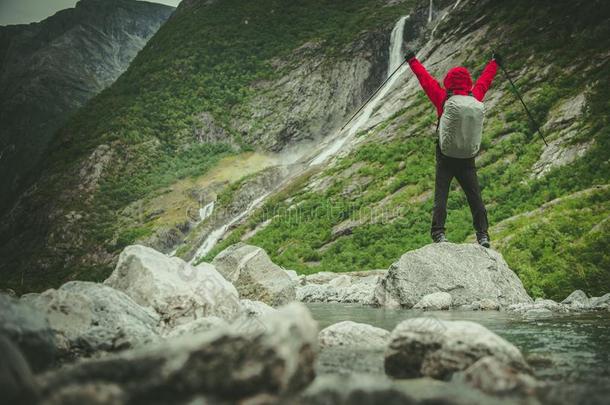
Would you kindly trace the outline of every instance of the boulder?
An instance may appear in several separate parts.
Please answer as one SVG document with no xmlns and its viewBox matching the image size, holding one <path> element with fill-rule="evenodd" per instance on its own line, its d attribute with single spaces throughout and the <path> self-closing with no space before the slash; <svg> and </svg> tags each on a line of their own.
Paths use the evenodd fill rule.
<svg viewBox="0 0 610 405">
<path fill-rule="evenodd" d="M 549 299 L 544 299 L 538 298 L 532 303 L 522 303 L 509 305 L 506 309 L 508 311 L 523 314 L 529 313 L 530 315 L 537 314 L 556 313 L 567 312 L 571 309 L 570 306 L 561 304 Z"/>
<path fill-rule="evenodd" d="M 57 353 L 54 333 L 47 319 L 42 312 L 26 302 L 15 299 L 4 294 L 0 294 L 0 336 L 4 335 L 16 345 L 23 354 L 34 371 L 40 371 L 50 366 L 54 363 Z"/>
<path fill-rule="evenodd" d="M 431 317 L 421 317 L 406 320 L 398 324 L 391 334 L 389 342 L 385 355 L 385 370 L 388 375 L 398 378 L 410 378 L 427 376 L 438 379 L 446 379 L 456 372 L 467 368 L 480 358 L 490 355 L 503 364 L 510 366 L 520 371 L 528 372 L 529 368 L 520 351 L 513 345 L 479 324 L 468 321 L 444 321 Z"/>
<path fill-rule="evenodd" d="M 537 389 L 542 386 L 534 377 L 529 374 L 521 372 L 500 362 L 496 358 L 488 356 L 478 360 L 461 373 L 455 374 L 452 380 L 458 382 L 463 382 L 472 387 L 491 395 L 504 396 L 510 395 L 525 396 L 535 396 Z"/>
<path fill-rule="evenodd" d="M 374 347 L 386 347 L 390 334 L 387 330 L 379 328 L 366 324 L 349 321 L 344 321 L 332 325 L 320 331 L 318 337 L 321 348 L 340 346 L 344 346 L 356 348 L 361 347 L 369 348 Z"/>
<path fill-rule="evenodd" d="M 443 292 L 436 292 L 434 293 L 428 294 L 422 297 L 422 299 L 414 305 L 413 309 L 434 310 L 446 310 L 450 308 L 452 303 L 452 297 L 449 293 Z"/>
<path fill-rule="evenodd" d="M 320 277 L 311 279 L 309 275 L 305 279 L 305 285 L 297 287 L 297 300 L 304 302 L 324 302 L 347 303 L 357 303 L 365 305 L 372 305 L 376 303 L 375 292 L 378 284 L 382 276 L 377 273 L 373 273 L 369 275 L 363 274 L 364 272 L 354 273 L 336 274 L 332 277 L 323 272 Z M 312 281 L 309 285 L 307 281 Z"/>
<path fill-rule="evenodd" d="M 451 293 L 453 306 L 466 305 L 478 300 L 489 299 L 497 302 L 503 306 L 518 303 L 528 303 L 532 301 L 516 274 L 510 269 L 500 254 L 490 249 L 486 249 L 476 244 L 464 244 L 442 243 L 428 245 L 422 248 L 405 253 L 398 261 L 391 265 L 386 276 L 382 279 L 375 293 L 377 304 L 385 306 L 411 308 L 426 295 L 437 292 Z"/>
<path fill-rule="evenodd" d="M 569 305 L 574 308 L 585 309 L 590 308 L 590 301 L 586 294 L 581 290 L 575 290 L 566 298 L 560 304 Z"/>
<path fill-rule="evenodd" d="M 165 333 L 165 338 L 173 338 L 185 335 L 190 335 L 205 332 L 212 330 L 216 328 L 220 328 L 224 327 L 228 325 L 227 321 L 221 318 L 213 316 L 208 317 L 199 318 L 184 324 L 179 325 Z"/>
<path fill-rule="evenodd" d="M 608 293 L 600 297 L 594 297 L 590 298 L 590 305 L 591 309 L 598 310 L 610 310 L 610 293 Z"/>
<path fill-rule="evenodd" d="M 44 405 L 65 405 L 67 404 L 106 405 L 110 404 L 115 405 L 127 404 L 127 397 L 124 391 L 117 384 L 99 383 L 87 383 L 81 384 L 75 383 L 60 388 L 49 393 L 42 403 Z"/>
<path fill-rule="evenodd" d="M 283 269 L 272 262 L 265 251 L 261 248 L 242 243 L 238 243 L 227 248 L 216 256 L 212 263 L 221 274 L 229 281 L 234 284 L 242 298 L 260 301 L 273 306 L 281 305 L 295 300 L 295 283 Z"/>
<path fill-rule="evenodd" d="M 315 359 L 317 350 L 317 326 L 306 307 L 298 303 L 294 303 L 259 318 L 262 326 L 260 330 L 244 332 L 237 323 L 194 335 L 184 336 L 145 347 L 109 355 L 101 359 L 82 361 L 45 374 L 39 377 L 43 396 L 76 385 L 82 387 L 90 384 L 116 385 L 120 392 L 124 392 L 129 403 L 181 403 L 198 395 L 208 395 L 234 402 L 257 394 L 284 395 L 301 390 L 313 380 Z"/>
<path fill-rule="evenodd" d="M 88 355 L 98 351 L 114 351 L 138 346 L 158 340 L 157 327 L 160 319 L 154 312 L 140 306 L 123 292 L 98 283 L 79 281 L 72 281 L 63 285 L 57 290 L 51 289 L 39 294 L 30 294 L 23 296 L 21 300 L 29 303 L 45 314 L 56 337 L 56 341 L 62 355 L 71 357 L 81 355 Z"/>
<path fill-rule="evenodd" d="M 240 308 L 238 293 L 234 286 L 224 278 L 211 264 L 203 263 L 194 267 L 179 258 L 167 256 L 148 247 L 133 245 L 124 249 L 119 258 L 116 268 L 104 284 L 124 292 L 140 305 L 151 308 L 160 316 L 164 326 L 171 328 L 198 318 L 216 316 L 229 320 L 233 319 L 239 314 Z"/>
<path fill-rule="evenodd" d="M 16 345 L 12 342 L 7 337 L 0 334 L 0 390 L 2 397 L 2 402 L 8 404 L 37 404 L 39 397 L 38 388 L 31 370 L 26 360 Z"/>
<path fill-rule="evenodd" d="M 254 317 L 262 316 L 275 311 L 274 308 L 264 303 L 264 302 L 248 300 L 249 299 L 242 299 L 240 301 L 242 308 L 243 313 L 247 316 Z"/>
<path fill-rule="evenodd" d="M 317 377 L 313 383 L 294 400 L 290 402 L 299 405 L 359 405 L 382 404 L 441 404 L 464 405 L 515 404 L 508 400 L 487 395 L 464 384 L 434 380 L 429 378 L 422 378 L 406 380 L 392 380 L 382 375 L 355 373 L 347 375 L 328 374 Z"/>
</svg>

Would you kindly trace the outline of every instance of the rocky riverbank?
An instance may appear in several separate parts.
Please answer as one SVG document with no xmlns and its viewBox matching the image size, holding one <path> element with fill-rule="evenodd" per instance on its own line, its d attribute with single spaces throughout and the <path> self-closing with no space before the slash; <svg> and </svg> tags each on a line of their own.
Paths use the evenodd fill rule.
<svg viewBox="0 0 610 405">
<path fill-rule="evenodd" d="M 322 273 L 300 276 L 273 263 L 263 249 L 239 243 L 220 253 L 211 264 L 192 265 L 139 245 L 125 248 L 112 275 L 103 283 L 73 281 L 39 294 L 28 294 L 18 298 L 0 294 L 0 348 L 3 360 L 0 375 L 4 398 L 13 403 L 120 403 L 236 403 L 261 404 L 284 403 L 318 404 L 429 403 L 569 403 L 575 398 L 561 394 L 567 387 L 536 379 L 520 349 L 478 323 L 421 316 L 400 321 L 392 331 L 357 322 L 343 321 L 320 330 L 306 306 L 294 301 L 347 302 L 368 305 L 426 309 L 503 310 L 530 315 L 558 311 L 608 310 L 609 296 L 590 298 L 578 290 L 561 303 L 531 299 L 498 253 L 472 245 L 431 245 L 405 254 L 387 271 L 357 272 L 345 274 Z M 333 369 L 331 362 L 336 358 L 352 359 L 352 369 Z"/>
</svg>

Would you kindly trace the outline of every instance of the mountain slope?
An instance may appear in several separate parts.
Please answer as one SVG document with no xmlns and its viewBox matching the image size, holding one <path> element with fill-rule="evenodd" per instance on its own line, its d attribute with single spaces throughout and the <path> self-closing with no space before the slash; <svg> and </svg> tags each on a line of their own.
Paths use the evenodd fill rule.
<svg viewBox="0 0 610 405">
<path fill-rule="evenodd" d="M 66 121 L 67 117 L 92 97 L 116 80 L 143 46 L 173 12 L 173 8 L 164 5 L 128 0 L 81 0 L 74 8 L 61 11 L 39 23 L 0 27 L 0 166 L 2 195 L 0 199 L 0 213 L 5 211 L 28 181 L 27 177 L 36 177 L 36 165 L 45 152 L 54 132 Z"/>
<path fill-rule="evenodd" d="M 167 187 L 182 179 L 202 175 L 222 158 L 260 145 L 269 149 L 279 149 L 297 139 L 317 139 L 325 135 L 314 128 L 306 133 L 300 129 L 304 123 L 332 119 L 335 126 L 378 84 L 386 69 L 387 38 L 393 22 L 413 2 L 391 2 L 367 0 L 317 0 L 306 5 L 277 0 L 246 2 L 235 0 L 212 2 L 202 0 L 183 2 L 174 15 L 155 35 L 122 76 L 109 88 L 93 99 L 60 130 L 50 149 L 43 176 L 2 219 L 0 240 L 1 268 L 5 285 L 22 290 L 41 288 L 76 277 L 95 279 L 108 272 L 123 246 L 153 234 L 158 226 L 147 222 L 161 207 L 148 214 L 138 208 L 149 200 L 172 190 Z M 275 118 L 276 135 L 265 140 L 251 134 L 258 121 L 256 117 L 244 128 L 251 100 L 264 93 L 280 79 L 299 69 L 305 59 L 309 67 L 299 78 L 306 87 L 310 76 L 318 76 L 317 96 L 324 95 L 325 104 L 319 105 L 319 98 L 307 98 L 298 89 L 292 92 L 290 102 L 265 106 Z M 301 113 L 299 122 L 285 122 L 281 115 L 299 101 L 316 108 L 317 114 Z M 184 217 L 173 222 L 167 232 L 171 240 L 182 237 L 182 232 L 190 227 Z M 333 94 L 343 94 L 334 100 Z"/>
<path fill-rule="evenodd" d="M 547 148 L 531 126 L 503 76 L 499 73 L 486 100 L 487 116 L 482 150 L 477 160 L 483 192 L 492 225 L 518 214 L 534 210 L 557 198 L 600 185 L 607 185 L 610 178 L 609 150 L 608 99 L 602 95 L 608 92 L 609 7 L 598 2 L 545 2 L 533 6 L 523 0 L 504 3 L 469 1 L 446 9 L 447 15 L 437 26 L 431 25 L 434 34 L 419 53 L 424 63 L 439 80 L 452 65 L 462 64 L 479 73 L 494 46 L 500 48 L 507 64 L 551 144 Z M 429 226 L 434 176 L 434 126 L 436 122 L 433 109 L 409 70 L 386 98 L 351 151 L 320 171 L 315 171 L 272 199 L 232 232 L 206 256 L 208 260 L 227 245 L 242 240 L 265 248 L 276 262 L 300 272 L 343 271 L 385 268 L 407 250 L 429 243 Z M 492 239 L 500 237 L 497 246 L 520 276 L 531 294 L 562 298 L 577 287 L 593 294 L 603 293 L 610 284 L 608 261 L 607 192 L 601 191 L 581 203 L 580 209 L 564 209 L 555 214 L 546 214 L 524 228 L 508 231 L 492 228 Z M 453 241 L 473 240 L 470 213 L 464 196 L 455 183 L 449 200 L 448 237 Z"/>
<path fill-rule="evenodd" d="M 550 143 L 544 147 L 500 72 L 485 101 L 487 113 L 482 151 L 477 160 L 482 187 L 492 226 L 492 238 L 533 295 L 559 298 L 579 287 L 591 294 L 604 293 L 610 283 L 605 215 L 607 195 L 603 186 L 575 208 L 559 205 L 556 213 L 532 214 L 539 226 L 502 228 L 511 217 L 535 211 L 554 200 L 608 184 L 610 175 L 608 110 L 609 8 L 603 1 L 496 2 L 480 0 L 450 2 L 353 0 L 343 2 L 320 0 L 303 5 L 277 0 L 254 2 L 184 2 L 114 85 L 93 100 L 59 132 L 45 175 L 4 220 L 0 242 L 2 285 L 24 291 L 44 288 L 72 278 L 100 279 L 108 274 L 121 247 L 137 241 L 190 260 L 210 259 L 227 245 L 242 240 L 263 247 L 275 262 L 303 273 L 385 268 L 406 251 L 428 243 L 434 172 L 434 111 L 409 69 L 404 69 L 361 128 L 353 125 L 342 132 L 339 127 L 387 75 L 390 33 L 400 17 L 409 14 L 404 28 L 405 40 L 418 50 L 421 60 L 439 80 L 452 65 L 467 65 L 476 77 L 497 46 Z M 456 242 L 469 240 L 472 232 L 466 200 L 455 184 L 449 200 L 448 237 Z"/>
</svg>

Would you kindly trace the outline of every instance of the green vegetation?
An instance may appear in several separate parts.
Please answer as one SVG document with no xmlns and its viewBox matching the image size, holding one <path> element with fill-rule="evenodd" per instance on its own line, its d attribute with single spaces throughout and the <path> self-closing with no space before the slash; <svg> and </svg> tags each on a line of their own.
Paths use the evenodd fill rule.
<svg viewBox="0 0 610 405">
<path fill-rule="evenodd" d="M 528 73 L 517 80 L 537 120 L 545 123 L 552 108 L 582 92 L 587 96 L 586 110 L 571 129 L 577 133 L 572 142 L 596 140 L 584 157 L 539 179 L 531 178 L 532 166 L 540 157 L 543 146 L 500 73 L 492 90 L 502 89 L 505 95 L 493 111 L 488 112 L 481 154 L 478 161 L 480 180 L 492 225 L 519 214 L 535 210 L 549 201 L 598 185 L 607 184 L 610 177 L 610 137 L 607 70 L 607 62 L 592 65 L 601 50 L 610 46 L 610 27 L 599 23 L 600 16 L 593 5 L 553 5 L 548 13 L 544 6 L 530 16 L 531 3 L 517 0 L 508 7 L 502 3 L 492 4 L 493 12 L 480 10 L 481 15 L 493 15 L 490 30 L 501 33 L 509 45 L 501 48 L 509 67 L 529 66 Z M 321 192 L 299 189 L 269 201 L 251 220 L 208 254 L 207 260 L 265 220 L 272 218 L 271 222 L 248 241 L 264 248 L 278 264 L 305 273 L 324 271 L 345 271 L 386 268 L 404 252 L 429 243 L 429 226 L 434 176 L 434 143 L 430 129 L 435 119 L 427 100 L 420 94 L 415 105 L 380 124 L 365 143 L 323 174 L 331 184 Z M 610 256 L 608 252 L 608 191 L 603 191 L 578 201 L 559 205 L 530 222 L 524 218 L 514 229 L 492 232 L 492 240 L 498 239 L 498 248 L 532 295 L 560 299 L 580 287 L 591 294 L 606 293 L 610 284 Z M 448 238 L 456 242 L 472 240 L 471 215 L 465 198 L 454 181 L 454 190 L 449 197 Z M 350 233 L 333 235 L 332 228 L 355 221 Z M 391 140 L 377 136 L 392 124 L 398 124 Z M 467 65 L 484 66 L 485 55 L 480 54 Z M 548 139 L 556 139 L 563 127 L 556 127 L 547 132 Z M 447 24 L 438 31 L 447 35 L 452 24 Z M 478 18 L 470 14 L 456 17 L 468 20 Z M 575 8 L 576 18 L 571 17 L 566 8 Z"/>
</svg>

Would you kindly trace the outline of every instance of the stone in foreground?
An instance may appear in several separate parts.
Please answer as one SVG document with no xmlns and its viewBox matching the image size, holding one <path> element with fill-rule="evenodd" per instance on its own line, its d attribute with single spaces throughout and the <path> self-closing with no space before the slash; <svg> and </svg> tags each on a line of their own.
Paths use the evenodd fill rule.
<svg viewBox="0 0 610 405">
<path fill-rule="evenodd" d="M 148 247 L 133 245 L 124 249 L 114 271 L 104 284 L 123 291 L 139 304 L 151 308 L 160 315 L 163 324 L 169 328 L 203 317 L 216 316 L 230 320 L 238 315 L 241 307 L 236 289 L 219 274 L 214 267 L 208 264 L 201 264 L 195 268 L 177 257 L 169 257 Z"/>
<path fill-rule="evenodd" d="M 479 324 L 467 321 L 444 321 L 431 317 L 420 317 L 406 320 L 397 325 L 391 334 L 390 341 L 385 354 L 385 370 L 388 375 L 398 378 L 412 378 L 426 376 L 438 379 L 446 379 L 456 372 L 466 369 L 479 359 L 488 356 L 492 356 L 501 363 L 521 371 L 529 372 L 529 368 L 519 349 Z"/>
<path fill-rule="evenodd" d="M 341 346 L 351 347 L 355 348 L 360 347 L 370 348 L 375 347 L 386 347 L 390 334 L 387 330 L 379 328 L 366 324 L 349 321 L 344 321 L 329 326 L 319 332 L 319 342 L 321 348 Z"/>
<path fill-rule="evenodd" d="M 450 308 L 452 303 L 452 298 L 450 294 L 445 292 L 437 292 L 425 295 L 419 302 L 414 305 L 413 309 L 434 310 L 446 310 Z"/>
<path fill-rule="evenodd" d="M 186 336 L 152 346 L 109 355 L 101 359 L 83 361 L 43 375 L 39 378 L 44 397 L 77 384 L 72 390 L 89 385 L 118 387 L 117 392 L 124 392 L 127 403 L 181 403 L 198 395 L 206 395 L 233 401 L 259 394 L 282 395 L 301 390 L 313 380 L 315 359 L 317 350 L 317 325 L 306 308 L 302 304 L 294 303 L 259 318 L 261 327 L 254 331 L 249 328 L 243 329 L 239 322 L 201 334 Z"/>
<path fill-rule="evenodd" d="M 390 266 L 388 273 L 380 282 L 376 291 L 377 304 L 385 306 L 411 308 L 426 295 L 439 292 L 445 292 L 451 294 L 453 306 L 467 305 L 473 302 L 488 299 L 497 302 L 502 306 L 519 303 L 528 303 L 532 301 L 516 274 L 510 269 L 500 254 L 492 250 L 473 244 L 440 243 L 428 245 L 422 248 L 406 253 L 396 262 Z"/>
<path fill-rule="evenodd" d="M 242 243 L 238 243 L 227 248 L 217 255 L 212 263 L 221 274 L 230 282 L 234 284 L 242 298 L 258 301 L 274 306 L 285 304 L 295 300 L 295 281 L 279 266 L 273 263 L 265 251 L 261 248 Z"/>
<path fill-rule="evenodd" d="M 99 351 L 115 351 L 140 346 L 158 340 L 157 329 L 159 318 L 154 312 L 140 306 L 123 292 L 98 283 L 79 281 L 71 281 L 63 285 L 57 290 L 51 289 L 39 294 L 27 294 L 20 299 L 29 303 L 46 315 L 55 334 L 60 356 L 73 357 L 92 354 Z"/>
<path fill-rule="evenodd" d="M 317 377 L 314 382 L 291 403 L 299 405 L 359 405 L 382 404 L 445 404 L 462 405 L 515 404 L 512 401 L 489 396 L 464 384 L 434 380 L 429 378 L 422 378 L 407 380 L 392 380 L 382 375 L 368 374 L 353 374 L 347 375 L 338 375 L 330 374 Z"/>
<path fill-rule="evenodd" d="M 502 363 L 493 357 L 483 357 L 466 369 L 463 373 L 459 373 L 454 376 L 454 380 L 458 382 L 463 382 L 474 388 L 491 395 L 502 396 L 532 396 L 536 395 L 536 390 L 544 385 L 539 382 L 531 375 L 519 371 Z"/>
<path fill-rule="evenodd" d="M 34 370 L 39 371 L 53 364 L 57 355 L 56 344 L 54 333 L 46 317 L 39 311 L 29 304 L 4 294 L 0 294 L 0 336 L 5 336 L 18 347 Z"/>
</svg>

